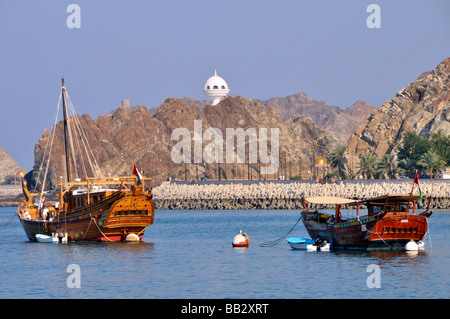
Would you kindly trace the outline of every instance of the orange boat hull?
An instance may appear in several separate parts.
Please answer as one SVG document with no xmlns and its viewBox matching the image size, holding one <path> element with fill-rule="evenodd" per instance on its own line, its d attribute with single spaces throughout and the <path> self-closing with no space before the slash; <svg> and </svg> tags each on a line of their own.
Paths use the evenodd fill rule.
<svg viewBox="0 0 450 319">
<path fill-rule="evenodd" d="M 427 217 L 421 215 L 417 215 L 405 213 L 387 213 L 375 226 L 369 239 L 370 244 L 368 248 L 403 249 L 410 240 L 419 241 L 423 239 L 427 233 L 428 227 Z"/>
</svg>

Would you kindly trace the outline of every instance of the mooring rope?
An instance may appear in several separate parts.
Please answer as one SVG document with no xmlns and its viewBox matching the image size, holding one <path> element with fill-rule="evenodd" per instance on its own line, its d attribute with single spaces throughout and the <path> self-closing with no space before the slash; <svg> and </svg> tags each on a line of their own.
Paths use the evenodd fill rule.
<svg viewBox="0 0 450 319">
<path fill-rule="evenodd" d="M 113 240 L 109 239 L 102 231 L 98 225 L 95 219 L 95 218 L 92 217 L 91 220 L 93 220 L 98 229 L 105 238 L 109 241 L 113 242 Z"/>
<path fill-rule="evenodd" d="M 7 228 L 12 221 L 14 221 L 14 219 L 18 216 L 15 214 L 13 215 L 4 221 L 3 220 L 0 224 L 0 231 L 1 231 Z"/>
<path fill-rule="evenodd" d="M 81 240 L 83 240 L 86 236 L 90 228 L 93 218 L 92 216 L 91 219 L 89 223 L 88 227 L 84 235 Z"/>
<path fill-rule="evenodd" d="M 293 231 L 300 221 L 301 219 L 301 214 L 299 218 L 289 231 L 279 238 L 273 241 L 267 242 L 261 242 L 249 236 L 247 232 L 246 234 L 249 239 L 257 244 L 262 247 L 271 247 L 276 245 L 282 241 Z M 267 231 L 278 228 L 281 228 L 279 227 L 274 227 L 276 228 L 266 229 L 268 230 L 257 232 L 259 233 Z"/>
</svg>

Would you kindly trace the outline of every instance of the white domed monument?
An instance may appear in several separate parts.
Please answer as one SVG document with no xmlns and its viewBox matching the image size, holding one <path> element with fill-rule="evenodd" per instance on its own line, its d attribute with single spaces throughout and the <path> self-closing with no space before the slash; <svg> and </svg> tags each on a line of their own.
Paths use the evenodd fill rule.
<svg viewBox="0 0 450 319">
<path fill-rule="evenodd" d="M 215 75 L 211 77 L 206 81 L 203 92 L 210 98 L 213 100 L 212 104 L 213 106 L 218 104 L 222 99 L 226 97 L 230 90 L 227 84 L 223 78 L 217 75 L 216 69 L 215 71 Z"/>
</svg>

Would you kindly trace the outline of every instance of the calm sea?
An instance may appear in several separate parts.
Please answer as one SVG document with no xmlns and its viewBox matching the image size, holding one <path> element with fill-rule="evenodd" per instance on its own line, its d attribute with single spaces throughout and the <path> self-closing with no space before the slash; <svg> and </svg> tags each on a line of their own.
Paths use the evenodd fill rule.
<svg viewBox="0 0 450 319">
<path fill-rule="evenodd" d="M 435 211 L 429 221 L 430 231 L 426 238 L 426 250 L 417 253 L 397 252 L 310 252 L 293 250 L 283 241 L 273 247 L 261 247 L 257 243 L 273 241 L 283 236 L 299 219 L 299 211 L 264 210 L 248 211 L 177 211 L 161 210 L 156 212 L 154 225 L 148 228 L 141 243 L 75 243 L 61 244 L 29 242 L 17 218 L 5 228 L 0 226 L 0 298 L 42 298 L 46 299 L 73 298 L 84 298 L 219 299 L 229 298 L 240 299 L 369 298 L 433 298 L 450 298 L 450 247 L 448 239 L 450 220 L 450 211 Z M 251 241 L 248 249 L 232 249 L 232 239 L 241 230 L 249 234 L 255 241 Z M 15 208 L 0 208 L 0 224 L 15 213 Z M 289 236 L 308 237 L 301 221 Z M 375 273 L 374 269 L 378 269 L 377 286 L 368 284 Z M 71 283 L 78 283 L 79 287 L 70 288 Z"/>
</svg>

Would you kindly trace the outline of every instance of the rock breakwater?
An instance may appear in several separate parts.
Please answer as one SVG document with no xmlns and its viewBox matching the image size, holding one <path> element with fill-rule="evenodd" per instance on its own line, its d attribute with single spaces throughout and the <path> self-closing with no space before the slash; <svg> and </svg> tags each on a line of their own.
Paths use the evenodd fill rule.
<svg viewBox="0 0 450 319">
<path fill-rule="evenodd" d="M 210 209 L 303 209 L 302 196 L 336 196 L 362 200 L 387 194 L 407 194 L 411 192 L 412 181 L 387 180 L 383 181 L 345 181 L 338 183 L 324 184 L 309 182 L 297 182 L 287 181 L 283 183 L 275 181 L 256 181 L 252 183 L 241 183 L 237 182 L 229 183 L 212 182 L 201 184 L 165 183 L 153 189 L 155 205 L 156 209 L 189 209 L 193 210 Z M 420 187 L 423 194 L 432 194 L 432 200 L 430 206 L 434 209 L 450 209 L 450 181 L 429 180 L 431 181 L 421 181 Z M 419 208 L 425 207 L 425 201 L 417 204 Z M 413 195 L 419 192 L 416 186 Z"/>
<path fill-rule="evenodd" d="M 5 207 L 18 206 L 20 202 L 20 197 L 22 194 L 22 189 L 20 186 L 8 185 L 0 185 L 0 207 Z"/>
</svg>

